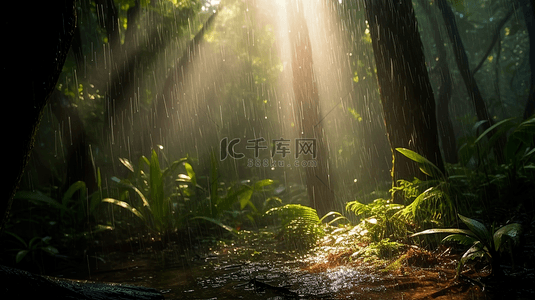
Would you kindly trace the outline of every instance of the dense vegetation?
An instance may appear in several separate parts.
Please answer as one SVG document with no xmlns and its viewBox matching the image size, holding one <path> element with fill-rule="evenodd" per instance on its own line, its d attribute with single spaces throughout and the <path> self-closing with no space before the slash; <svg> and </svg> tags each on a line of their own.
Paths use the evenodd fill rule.
<svg viewBox="0 0 535 300">
<path fill-rule="evenodd" d="M 421 74 L 428 82 L 406 95 L 411 101 L 392 101 L 398 91 L 386 91 L 386 83 L 396 87 L 380 51 L 389 47 L 377 44 L 378 25 L 365 20 L 386 1 L 320 1 L 319 5 L 331 19 L 299 27 L 300 34 L 317 33 L 319 40 L 335 50 L 323 50 L 335 63 L 324 65 L 314 53 L 314 37 L 309 38 L 313 53 L 295 50 L 294 57 L 309 55 L 319 66 L 305 74 L 291 73 L 277 21 L 268 14 L 272 6 L 259 0 L 204 1 L 200 0 L 76 0 L 77 25 L 68 57 L 44 112 L 32 155 L 13 204 L 0 247 L 0 263 L 47 274 L 84 263 L 89 256 L 96 257 L 102 250 L 115 251 L 127 244 L 149 247 L 180 242 L 181 250 L 211 248 L 220 241 L 238 240 L 259 229 L 272 232 L 261 239 L 275 239 L 286 252 L 302 253 L 326 244 L 352 250 L 352 258 L 396 258 L 409 244 L 435 250 L 441 243 L 461 251 L 457 275 L 469 260 L 478 259 L 491 266 L 493 274 L 504 276 L 503 265 L 533 266 L 533 258 L 520 250 L 533 238 L 535 178 L 535 54 L 534 1 L 465 0 L 401 1 L 418 22 L 414 37 L 423 43 L 422 57 L 404 61 L 406 65 L 421 62 Z M 331 194 L 328 205 L 318 204 L 311 191 L 311 166 L 303 167 L 279 153 L 282 140 L 291 148 L 307 123 L 313 132 L 321 122 L 326 133 L 317 148 L 330 150 L 324 161 L 331 173 L 324 178 Z M 316 78 L 319 85 L 310 93 L 323 102 L 310 119 L 294 117 L 288 93 L 292 76 Z M 418 115 L 430 110 L 434 113 L 407 123 L 404 113 Z M 236 153 L 246 153 L 246 159 L 235 159 Z M 274 164 L 275 153 L 283 157 Z M 294 82 L 293 91 L 303 88 Z M 231 145 L 236 137 L 242 144 Z"/>
</svg>

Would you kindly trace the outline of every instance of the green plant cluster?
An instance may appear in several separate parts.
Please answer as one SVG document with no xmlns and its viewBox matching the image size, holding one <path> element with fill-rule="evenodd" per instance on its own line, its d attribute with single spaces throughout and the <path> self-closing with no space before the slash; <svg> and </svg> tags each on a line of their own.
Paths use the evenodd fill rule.
<svg viewBox="0 0 535 300">
<path fill-rule="evenodd" d="M 210 175 L 206 177 L 198 176 L 186 157 L 173 162 L 166 168 L 161 170 L 157 151 L 153 150 L 150 159 L 142 156 L 139 161 L 138 167 L 134 168 L 131 162 L 124 158 L 120 159 L 123 165 L 131 171 L 130 179 L 123 179 L 113 178 L 120 188 L 119 198 L 106 198 L 101 201 L 113 204 L 129 211 L 143 222 L 147 228 L 156 233 L 163 234 L 186 228 L 193 220 L 202 220 L 211 222 L 231 232 L 235 233 L 240 224 L 248 221 L 254 223 L 254 216 L 259 214 L 258 210 L 251 200 L 254 194 L 262 191 L 274 182 L 270 179 L 259 180 L 250 185 L 243 182 L 228 185 L 221 180 L 217 161 L 212 154 Z M 180 168 L 183 173 L 178 173 Z"/>
<path fill-rule="evenodd" d="M 14 260 L 17 265 L 24 264 L 37 266 L 40 273 L 45 272 L 46 261 L 55 258 L 66 263 L 76 257 L 65 255 L 69 253 L 76 255 L 79 250 L 86 247 L 91 235 L 104 231 L 109 231 L 113 227 L 103 224 L 99 224 L 95 215 L 102 198 L 100 172 L 97 173 L 99 190 L 89 196 L 85 183 L 81 181 L 75 182 L 61 194 L 51 191 L 47 193 L 39 191 L 18 191 L 14 197 L 18 216 L 9 223 L 6 228 L 7 237 L 3 249 L 8 253 L 13 253 Z"/>
<path fill-rule="evenodd" d="M 459 215 L 460 219 L 469 229 L 459 229 L 455 228 L 449 229 L 430 229 L 410 235 L 412 237 L 429 234 L 442 233 L 450 233 L 441 242 L 454 241 L 470 247 L 463 255 L 459 261 L 457 272 L 457 276 L 459 276 L 465 263 L 470 260 L 478 258 L 484 258 L 492 267 L 492 271 L 494 275 L 502 275 L 503 272 L 501 268 L 502 254 L 506 253 L 510 255 L 514 264 L 513 252 L 513 248 L 520 244 L 521 225 L 517 223 L 508 224 L 497 229 L 490 230 L 479 221 Z"/>
</svg>

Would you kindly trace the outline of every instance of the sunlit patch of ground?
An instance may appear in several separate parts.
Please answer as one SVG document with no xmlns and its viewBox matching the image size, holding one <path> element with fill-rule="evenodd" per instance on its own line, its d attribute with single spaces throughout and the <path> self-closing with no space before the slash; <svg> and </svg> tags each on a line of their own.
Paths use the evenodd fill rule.
<svg viewBox="0 0 535 300">
<path fill-rule="evenodd" d="M 489 286 L 490 292 L 481 290 L 481 280 L 490 274 L 484 263 L 476 261 L 465 266 L 461 279 L 455 279 L 457 262 L 460 254 L 444 246 L 433 252 L 411 245 L 402 244 L 385 239 L 377 243 L 371 243 L 347 230 L 325 235 L 314 249 L 289 249 L 287 241 L 277 234 L 276 228 L 263 228 L 252 231 L 241 230 L 237 236 L 227 236 L 217 241 L 210 242 L 205 251 L 191 249 L 184 251 L 177 242 L 165 245 L 162 250 L 148 245 L 136 251 L 102 254 L 97 268 L 92 268 L 91 274 L 82 279 L 143 285 L 166 291 L 166 299 L 236 299 L 240 298 L 265 299 L 325 299 L 529 299 L 530 281 L 534 271 L 509 276 L 505 284 Z M 261 289 L 252 284 L 254 280 L 269 287 Z M 523 289 L 519 294 L 514 292 L 515 287 Z"/>
<path fill-rule="evenodd" d="M 350 299 L 354 298 L 363 299 L 489 299 L 480 287 L 461 281 L 454 280 L 457 257 L 452 255 L 440 255 L 440 253 L 434 253 L 415 247 L 407 247 L 407 250 L 401 252 L 398 256 L 388 259 L 370 259 L 366 257 L 354 258 L 355 249 L 329 249 L 316 257 L 309 258 L 310 264 L 303 269 L 314 273 L 323 272 L 342 267 L 350 267 L 374 276 L 374 280 L 363 282 L 348 289 L 341 290 L 337 293 L 336 298 L 343 299 Z"/>
</svg>

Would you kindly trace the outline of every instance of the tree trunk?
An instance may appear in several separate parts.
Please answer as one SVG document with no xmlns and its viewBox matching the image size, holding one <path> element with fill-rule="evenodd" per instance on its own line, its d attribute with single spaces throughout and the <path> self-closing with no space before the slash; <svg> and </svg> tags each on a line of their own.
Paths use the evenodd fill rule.
<svg viewBox="0 0 535 300">
<path fill-rule="evenodd" d="M 453 46 L 453 51 L 456 59 L 457 65 L 465 84 L 468 93 L 474 105 L 478 119 L 487 121 L 482 125 L 484 130 L 485 130 L 492 126 L 494 122 L 489 113 L 485 102 L 481 94 L 473 73 L 470 68 L 467 55 L 456 24 L 455 17 L 449 5 L 446 0 L 438 0 L 438 6 L 445 22 L 449 38 Z M 499 138 L 493 148 L 494 154 L 498 163 L 503 163 L 505 160 L 503 153 L 505 142 L 504 138 Z M 492 136 L 497 133 L 496 128 L 491 133 Z"/>
<path fill-rule="evenodd" d="M 9 117 L 2 118 L 5 141 L 9 142 L 2 150 L 7 163 L 3 166 L 4 176 L 3 186 L 0 198 L 0 232 L 2 232 L 7 219 L 14 194 L 28 160 L 34 141 L 34 137 L 43 109 L 49 96 L 54 89 L 70 46 L 76 24 L 74 0 L 33 3 L 29 6 L 20 3 L 9 2 L 5 12 L 13 12 L 24 11 L 24 20 L 17 13 L 3 18 L 3 28 L 9 28 L 5 40 L 10 42 L 10 46 L 4 48 L 4 55 L 9 58 L 2 68 L 3 85 L 12 91 L 14 97 L 9 102 Z"/>
<path fill-rule="evenodd" d="M 435 109 L 435 101 L 425 65 L 423 50 L 411 1 L 407 0 L 366 0 L 365 3 L 368 22 L 373 46 L 386 130 L 391 147 L 393 158 L 392 177 L 394 186 L 401 179 L 410 180 L 423 175 L 416 164 L 394 149 L 399 147 L 408 148 L 422 155 L 436 165 L 443 172 L 444 166 L 439 146 Z M 401 194 L 394 194 L 393 198 L 395 203 L 400 203 L 404 200 Z"/>
<path fill-rule="evenodd" d="M 425 0 L 420 0 L 419 3 L 425 11 L 428 17 L 433 33 L 433 37 L 437 50 L 437 54 L 438 62 L 436 67 L 440 77 L 440 81 L 438 89 L 437 110 L 437 116 L 438 130 L 442 144 L 442 148 L 445 162 L 453 164 L 458 162 L 457 148 L 455 134 L 449 111 L 449 105 L 452 94 L 452 83 L 451 74 L 449 69 L 446 50 L 439 29 L 438 23 L 435 15 L 431 10 L 429 3 Z"/>
<path fill-rule="evenodd" d="M 9 1 L 6 11 L 11 12 L 24 11 L 24 23 L 17 14 L 15 19 L 9 16 L 3 19 L 4 28 L 8 28 L 6 40 L 11 41 L 11 47 L 6 47 L 4 51 L 9 60 L 2 69 L 2 76 L 5 86 L 17 93 L 20 98 L 9 102 L 9 118 L 2 118 L 2 126 L 9 145 L 2 148 L 4 157 L 8 162 L 3 165 L 4 177 L 3 194 L 0 198 L 0 233 L 2 232 L 7 221 L 12 200 L 29 157 L 44 106 L 54 89 L 60 74 L 73 38 L 76 24 L 75 6 L 73 0 L 38 2 L 29 6 Z M 88 284 L 39 276 L 23 271 L 0 266 L 0 293 L 3 299 L 25 299 L 43 295 L 52 295 L 56 299 L 163 299 L 163 295 L 155 290 L 145 288 L 93 283 Z M 26 30 L 31 30 L 32 36 L 25 36 Z"/>
<path fill-rule="evenodd" d="M 525 119 L 527 119 L 533 115 L 535 111 L 535 27 L 535 12 L 534 1 L 529 2 L 528 0 L 521 0 L 522 10 L 524 17 L 529 38 L 529 61 L 530 69 L 531 73 L 529 86 L 530 86 L 528 98 L 525 107 L 523 117 Z"/>
<path fill-rule="evenodd" d="M 313 70 L 313 65 L 311 47 L 307 25 L 304 16 L 303 8 L 301 0 L 296 0 L 292 1 L 287 1 L 287 5 L 290 43 L 292 51 L 292 62 L 293 86 L 296 106 L 300 111 L 298 128 L 300 139 L 311 139 L 312 143 L 315 143 L 316 149 L 311 149 L 315 155 L 316 167 L 306 166 L 306 178 L 307 190 L 311 206 L 317 210 L 318 215 L 322 216 L 330 211 L 334 208 L 334 193 L 331 187 L 330 178 L 328 172 L 328 159 L 329 155 L 325 137 L 320 119 L 320 103 L 316 80 Z M 301 147 L 308 147 L 305 145 L 312 145 L 303 140 L 304 143 L 296 147 L 295 151 L 298 152 Z M 302 156 L 299 158 L 304 158 L 307 156 Z"/>
</svg>

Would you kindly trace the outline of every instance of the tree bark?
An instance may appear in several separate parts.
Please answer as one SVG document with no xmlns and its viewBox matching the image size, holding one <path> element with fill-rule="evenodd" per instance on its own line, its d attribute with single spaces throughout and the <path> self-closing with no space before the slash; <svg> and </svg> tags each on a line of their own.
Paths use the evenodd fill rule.
<svg viewBox="0 0 535 300">
<path fill-rule="evenodd" d="M 12 95 L 16 95 L 9 103 L 9 116 L 2 119 L 2 128 L 4 128 L 4 138 L 9 144 L 2 148 L 3 156 L 7 162 L 3 167 L 4 176 L 0 199 L 0 233 L 7 221 L 13 196 L 19 183 L 34 143 L 34 136 L 40 120 L 43 109 L 51 93 L 54 89 L 70 46 L 76 24 L 74 0 L 33 3 L 29 6 L 19 3 L 9 2 L 6 12 L 24 11 L 24 20 L 15 14 L 3 18 L 3 29 L 8 27 L 6 41 L 10 41 L 11 46 L 4 49 L 4 55 L 9 58 L 2 68 L 3 85 L 12 91 Z"/>
<path fill-rule="evenodd" d="M 526 103 L 523 116 L 524 119 L 528 119 L 534 114 L 535 110 L 535 27 L 535 12 L 534 1 L 521 0 L 522 10 L 524 17 L 529 38 L 529 63 L 531 72 L 529 86 L 530 86 L 529 91 L 530 91 Z"/>
<path fill-rule="evenodd" d="M 485 102 L 482 96 L 474 76 L 474 74 L 470 68 L 468 58 L 456 24 L 455 17 L 449 5 L 446 0 L 437 0 L 438 6 L 445 22 L 449 38 L 453 46 L 453 50 L 457 65 L 462 77 L 469 95 L 475 108 L 478 119 L 487 121 L 482 126 L 484 131 L 494 125 L 494 121 L 489 113 Z M 494 154 L 498 163 L 503 163 L 505 160 L 503 150 L 505 143 L 504 138 L 499 138 L 493 148 Z M 496 129 L 490 132 L 492 136 L 497 133 Z"/>
<path fill-rule="evenodd" d="M 416 164 L 394 149 L 399 147 L 408 148 L 424 156 L 444 172 L 444 166 L 439 145 L 433 92 L 426 69 L 422 43 L 419 34 L 412 4 L 410 0 L 366 0 L 365 3 L 368 23 L 373 46 L 384 117 L 385 125 L 393 156 L 392 179 L 395 187 L 400 179 L 412 180 L 423 175 Z M 393 201 L 401 204 L 403 200 L 402 194 L 393 194 Z"/>
<path fill-rule="evenodd" d="M 315 155 L 316 167 L 306 167 L 306 177 L 307 191 L 312 208 L 317 209 L 318 215 L 322 216 L 330 211 L 334 208 L 334 193 L 331 187 L 330 177 L 328 171 L 328 161 L 329 153 L 320 117 L 321 112 L 320 107 L 320 102 L 315 75 L 314 77 L 312 54 L 308 30 L 304 14 L 301 0 L 296 0 L 292 1 L 287 1 L 287 6 L 289 29 L 289 34 L 292 58 L 293 87 L 296 106 L 300 111 L 298 128 L 299 132 L 298 136 L 302 139 L 312 139 L 316 146 Z M 299 147 L 294 151 L 299 151 Z"/>
<path fill-rule="evenodd" d="M 439 29 L 438 23 L 435 15 L 431 10 L 429 3 L 425 0 L 420 0 L 419 3 L 425 11 L 428 17 L 433 33 L 433 37 L 437 50 L 437 54 L 438 62 L 436 66 L 440 77 L 440 80 L 438 89 L 437 108 L 436 112 L 437 116 L 438 130 L 442 144 L 442 148 L 445 162 L 453 164 L 458 162 L 457 148 L 455 134 L 449 111 L 449 105 L 452 94 L 452 81 L 447 58 L 447 53 Z"/>
</svg>

